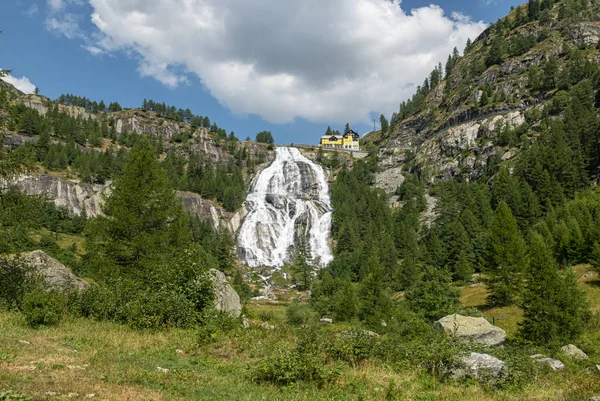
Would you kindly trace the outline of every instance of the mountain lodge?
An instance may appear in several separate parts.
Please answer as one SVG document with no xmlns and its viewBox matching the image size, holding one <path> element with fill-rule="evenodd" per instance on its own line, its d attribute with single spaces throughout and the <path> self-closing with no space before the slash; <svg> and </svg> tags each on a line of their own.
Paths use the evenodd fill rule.
<svg viewBox="0 0 600 401">
<path fill-rule="evenodd" d="M 326 149 L 356 150 L 356 151 L 360 150 L 360 135 L 351 129 L 341 136 L 338 135 L 324 136 L 321 138 L 319 146 Z"/>
</svg>

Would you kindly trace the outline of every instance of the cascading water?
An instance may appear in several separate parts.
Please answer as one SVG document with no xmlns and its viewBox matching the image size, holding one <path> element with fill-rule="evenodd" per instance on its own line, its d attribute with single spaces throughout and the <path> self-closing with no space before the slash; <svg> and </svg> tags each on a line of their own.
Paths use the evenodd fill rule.
<svg viewBox="0 0 600 401">
<path fill-rule="evenodd" d="M 276 160 L 253 180 L 246 201 L 246 206 L 249 212 L 238 234 L 238 252 L 240 257 L 250 267 L 266 266 L 271 267 L 280 267 L 292 259 L 302 244 L 306 244 L 309 249 L 313 265 L 324 266 L 333 259 L 329 245 L 329 238 L 332 212 L 326 177 L 322 168 L 305 157 L 295 148 L 280 147 L 276 149 Z"/>
</svg>

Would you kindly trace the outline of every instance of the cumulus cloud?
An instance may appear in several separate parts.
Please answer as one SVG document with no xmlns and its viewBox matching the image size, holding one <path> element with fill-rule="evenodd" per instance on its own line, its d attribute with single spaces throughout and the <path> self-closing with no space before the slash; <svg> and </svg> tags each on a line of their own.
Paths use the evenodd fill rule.
<svg viewBox="0 0 600 401">
<path fill-rule="evenodd" d="M 26 77 L 17 78 L 9 74 L 1 79 L 5 81 L 5 82 L 10 83 L 23 93 L 30 94 L 34 93 L 36 86 Z"/>
<path fill-rule="evenodd" d="M 463 14 L 447 14 L 436 5 L 405 11 L 399 3 L 387 0 L 172 0 L 88 0 L 94 11 L 91 18 L 98 30 L 95 34 L 96 39 L 89 49 L 93 53 L 124 51 L 140 59 L 139 69 L 140 75 L 153 77 L 171 88 L 187 81 L 188 75 L 196 75 L 217 100 L 236 114 L 257 114 L 274 123 L 290 122 L 299 117 L 314 121 L 356 122 L 368 120 L 370 111 L 389 113 L 397 110 L 399 102 L 406 99 L 439 61 L 444 61 L 455 45 L 462 49 L 468 37 L 475 38 L 485 27 L 485 23 L 472 21 Z"/>
</svg>

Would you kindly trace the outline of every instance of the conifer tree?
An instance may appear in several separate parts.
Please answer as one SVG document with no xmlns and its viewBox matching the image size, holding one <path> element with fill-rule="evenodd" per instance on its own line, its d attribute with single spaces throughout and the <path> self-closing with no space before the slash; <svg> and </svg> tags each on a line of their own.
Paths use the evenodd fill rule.
<svg viewBox="0 0 600 401">
<path fill-rule="evenodd" d="M 380 121 L 382 136 L 386 136 L 388 132 L 389 128 L 389 124 L 387 119 L 386 118 L 382 113 L 380 116 Z"/>
<path fill-rule="evenodd" d="M 524 282 L 524 276 L 528 263 L 526 252 L 526 246 L 520 231 L 508 205 L 503 200 L 497 208 L 495 216 L 489 231 L 487 253 L 488 278 L 487 283 L 491 293 L 490 302 L 495 305 L 504 306 L 512 304 L 521 293 Z"/>
<path fill-rule="evenodd" d="M 586 298 L 582 290 L 578 288 L 573 272 L 569 269 L 563 273 L 559 271 L 551 251 L 540 234 L 533 234 L 530 246 L 530 272 L 528 276 L 528 285 L 523 298 L 524 319 L 519 331 L 519 335 L 526 340 L 542 345 L 558 346 L 574 341 L 583 331 L 590 314 Z"/>
<path fill-rule="evenodd" d="M 452 286 L 450 275 L 443 269 L 438 269 L 428 266 L 424 270 L 423 274 L 416 282 L 406 293 L 405 297 L 411 309 L 415 312 L 422 315 L 426 319 L 432 322 L 442 317 L 456 312 L 460 306 L 459 298 L 460 294 L 458 290 Z"/>
<path fill-rule="evenodd" d="M 112 194 L 107 198 L 102 210 L 104 215 L 91 222 L 86 248 L 89 250 L 88 261 L 107 274 L 118 273 L 130 273 L 144 276 L 144 272 L 154 264 L 162 262 L 176 250 L 182 250 L 191 240 L 191 233 L 188 226 L 188 219 L 176 194 L 170 186 L 165 173 L 158 163 L 154 150 L 148 141 L 142 137 L 127 156 L 122 175 L 114 182 Z"/>
<path fill-rule="evenodd" d="M 496 33 L 493 39 L 485 59 L 486 65 L 489 67 L 493 65 L 499 64 L 503 61 L 506 50 L 506 40 L 501 33 Z"/>
<path fill-rule="evenodd" d="M 472 42 L 470 38 L 468 38 L 464 51 L 464 55 L 467 55 L 471 50 L 472 46 Z"/>
</svg>

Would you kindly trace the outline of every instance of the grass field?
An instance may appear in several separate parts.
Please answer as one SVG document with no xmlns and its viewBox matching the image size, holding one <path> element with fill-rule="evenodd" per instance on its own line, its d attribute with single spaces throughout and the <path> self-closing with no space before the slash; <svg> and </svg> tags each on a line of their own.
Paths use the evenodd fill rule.
<svg viewBox="0 0 600 401">
<path fill-rule="evenodd" d="M 10 390 L 40 400 L 94 399 L 103 400 L 428 400 L 585 400 L 600 392 L 600 372 L 571 363 L 564 371 L 543 373 L 522 388 L 495 389 L 470 382 L 439 381 L 418 368 L 388 366 L 368 361 L 353 367 L 343 365 L 338 380 L 321 388 L 302 383 L 284 387 L 253 383 L 249 376 L 250 368 L 260 359 L 274 354 L 280 349 L 293 347 L 296 340 L 294 332 L 285 322 L 285 303 L 261 303 L 248 304 L 246 309 L 254 324 L 248 329 L 239 328 L 226 335 L 219 335 L 211 345 L 200 347 L 197 343 L 197 331 L 190 330 L 137 331 L 121 325 L 82 319 L 67 318 L 57 327 L 35 329 L 27 328 L 20 313 L 0 312 L 0 400 L 3 390 Z M 477 285 L 463 288 L 464 306 L 481 307 L 486 318 L 494 317 L 497 325 L 505 328 L 513 337 L 521 315 L 519 309 L 511 308 L 485 310 L 482 305 L 486 295 L 485 287 Z M 577 266 L 576 270 L 595 310 L 600 311 L 600 288 L 597 274 L 588 274 L 589 266 Z M 581 345 L 595 363 L 600 363 L 600 335 L 597 330 L 582 339 Z M 276 329 L 260 328 L 262 321 L 267 321 Z M 342 326 L 332 325 L 330 330 L 342 330 Z"/>
</svg>

